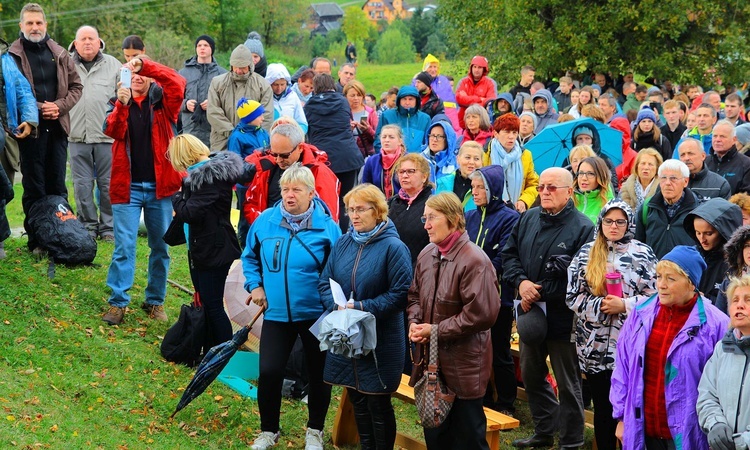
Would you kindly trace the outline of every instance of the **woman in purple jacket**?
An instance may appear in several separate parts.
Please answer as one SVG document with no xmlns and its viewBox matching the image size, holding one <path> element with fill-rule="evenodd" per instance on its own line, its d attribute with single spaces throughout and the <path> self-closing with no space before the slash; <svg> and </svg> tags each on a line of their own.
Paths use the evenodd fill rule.
<svg viewBox="0 0 750 450">
<path fill-rule="evenodd" d="M 697 291 L 702 273 L 707 266 L 695 247 L 677 246 L 663 257 L 656 267 L 658 294 L 637 305 L 621 329 L 617 347 L 616 363 L 611 382 L 610 399 L 613 409 L 613 418 L 618 421 L 616 434 L 626 450 L 703 450 L 708 448 L 707 440 L 699 425 L 696 409 L 699 382 L 704 366 L 712 354 L 715 345 L 724 336 L 729 319 Z"/>
</svg>

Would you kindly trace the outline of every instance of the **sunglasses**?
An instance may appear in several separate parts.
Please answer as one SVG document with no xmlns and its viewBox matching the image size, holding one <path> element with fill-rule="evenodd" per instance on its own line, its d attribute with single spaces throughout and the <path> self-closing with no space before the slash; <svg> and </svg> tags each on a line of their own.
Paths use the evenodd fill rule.
<svg viewBox="0 0 750 450">
<path fill-rule="evenodd" d="M 563 189 L 571 187 L 569 186 L 563 186 L 547 185 L 541 184 L 537 186 L 537 191 L 541 193 L 542 192 L 546 189 L 550 194 L 554 194 L 558 189 Z"/>
<path fill-rule="evenodd" d="M 295 149 L 287 153 L 276 153 L 269 151 L 268 153 L 271 157 L 276 158 L 284 159 L 288 159 L 290 156 L 297 149 L 295 146 Z"/>
</svg>

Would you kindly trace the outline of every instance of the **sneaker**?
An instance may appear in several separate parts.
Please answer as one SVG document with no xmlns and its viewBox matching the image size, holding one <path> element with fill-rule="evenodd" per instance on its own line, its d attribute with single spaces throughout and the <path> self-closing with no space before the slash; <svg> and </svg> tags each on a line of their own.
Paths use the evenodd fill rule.
<svg viewBox="0 0 750 450">
<path fill-rule="evenodd" d="M 323 431 L 310 428 L 308 428 L 306 432 L 306 436 L 305 440 L 306 444 L 305 446 L 305 450 L 324 450 Z"/>
<path fill-rule="evenodd" d="M 261 432 L 255 440 L 250 449 L 257 450 L 265 450 L 275 446 L 278 442 L 280 433 L 278 432 L 274 433 L 270 432 Z"/>
<path fill-rule="evenodd" d="M 123 320 L 125 312 L 125 308 L 114 306 L 110 306 L 109 310 L 103 315 L 102 320 L 107 323 L 111 325 L 119 325 Z"/>
<path fill-rule="evenodd" d="M 36 259 L 41 260 L 47 257 L 47 253 L 44 249 L 40 247 L 37 247 L 32 250 L 32 254 Z"/>
<path fill-rule="evenodd" d="M 168 318 L 162 305 L 155 305 L 144 303 L 140 306 L 148 315 L 149 318 L 159 321 L 167 321 Z"/>
</svg>

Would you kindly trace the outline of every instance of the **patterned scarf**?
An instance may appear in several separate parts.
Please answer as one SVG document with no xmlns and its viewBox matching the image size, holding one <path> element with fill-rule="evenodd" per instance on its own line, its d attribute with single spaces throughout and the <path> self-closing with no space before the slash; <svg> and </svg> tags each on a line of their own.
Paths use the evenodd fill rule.
<svg viewBox="0 0 750 450">
<path fill-rule="evenodd" d="M 295 215 L 290 213 L 284 208 L 283 202 L 280 209 L 282 216 L 286 221 L 295 233 L 296 232 L 307 227 L 312 214 L 314 210 L 314 201 L 310 201 L 310 205 L 306 211 L 300 214 Z"/>
<path fill-rule="evenodd" d="M 511 152 L 507 152 L 494 137 L 491 141 L 491 152 L 490 154 L 491 164 L 502 166 L 505 176 L 505 187 L 502 197 L 503 201 L 515 204 L 519 200 L 524 182 L 523 167 L 521 160 L 522 149 L 516 141 Z"/>
</svg>

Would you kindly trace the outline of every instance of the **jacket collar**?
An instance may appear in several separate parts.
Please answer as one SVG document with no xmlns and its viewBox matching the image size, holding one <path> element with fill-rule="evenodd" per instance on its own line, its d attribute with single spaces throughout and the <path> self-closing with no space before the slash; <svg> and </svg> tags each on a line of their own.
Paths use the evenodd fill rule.
<svg viewBox="0 0 750 450">
<path fill-rule="evenodd" d="M 457 256 L 459 252 L 469 241 L 468 232 L 464 231 L 453 246 L 442 258 L 449 261 L 453 261 Z M 440 252 L 435 245 L 435 256 L 440 259 Z"/>
</svg>

